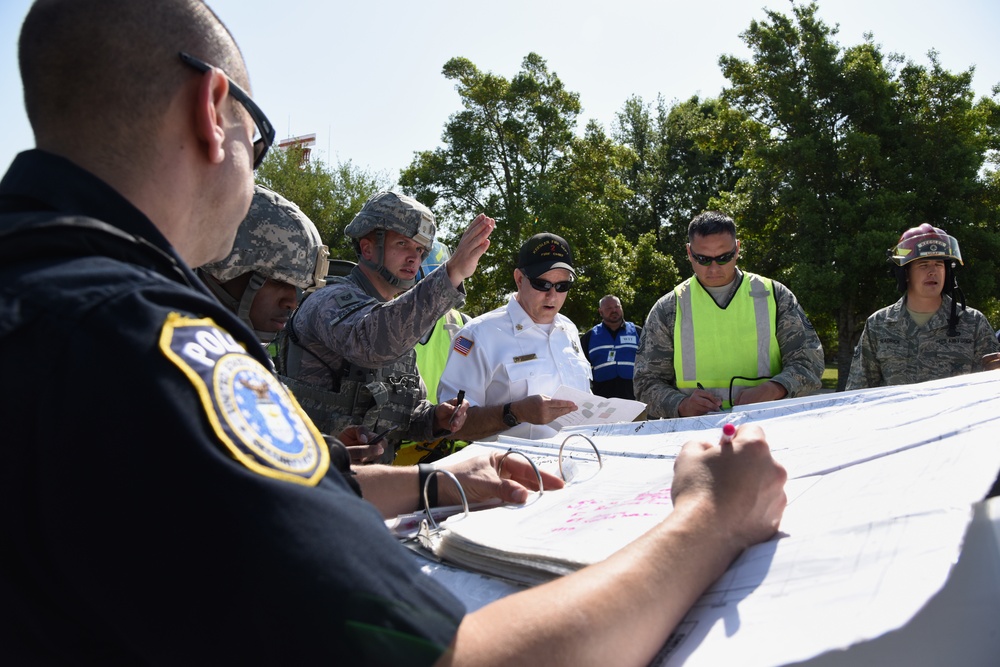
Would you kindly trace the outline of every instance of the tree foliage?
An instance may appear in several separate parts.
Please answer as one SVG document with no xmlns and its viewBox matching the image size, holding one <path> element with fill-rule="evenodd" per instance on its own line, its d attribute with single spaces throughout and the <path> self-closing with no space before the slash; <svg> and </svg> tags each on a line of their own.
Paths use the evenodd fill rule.
<svg viewBox="0 0 1000 667">
<path fill-rule="evenodd" d="M 324 242 L 330 249 L 330 258 L 354 261 L 356 257 L 352 246 L 343 234 L 343 230 L 371 195 L 392 186 L 389 176 L 356 167 L 349 161 L 330 166 L 318 159 L 306 159 L 303 147 L 292 146 L 286 149 L 270 151 L 257 171 L 256 178 L 258 182 L 297 204 L 300 208 L 316 225 Z"/>
<path fill-rule="evenodd" d="M 634 238 L 649 231 L 655 234 L 658 248 L 673 258 L 676 265 L 687 267 L 686 250 L 688 224 L 695 215 L 708 209 L 719 193 L 731 190 L 743 173 L 739 160 L 749 141 L 746 132 L 760 129 L 745 121 L 744 115 L 729 108 L 719 99 L 701 100 L 696 96 L 667 108 L 662 98 L 658 98 L 655 108 L 636 97 L 628 99 L 613 124 L 613 137 L 633 151 L 636 158 L 621 177 L 634 195 L 624 203 L 625 234 Z"/>
<path fill-rule="evenodd" d="M 719 63 L 729 83 L 718 98 L 648 103 L 637 97 L 627 99 L 608 132 L 593 120 L 578 132 L 581 103 L 538 54 L 529 53 L 512 79 L 480 70 L 465 57 L 446 62 L 441 73 L 455 84 L 461 108 L 445 121 L 441 147 L 419 153 L 400 176 L 400 186 L 434 210 L 442 239 L 451 246 L 474 216 L 483 211 L 498 221 L 491 248 L 468 283 L 468 313 L 479 314 L 499 305 L 513 289 L 512 273 L 518 248 L 530 235 L 547 230 L 564 236 L 574 248 L 580 275 L 562 311 L 584 330 L 597 320 L 597 301 L 608 292 L 621 297 L 627 317 L 641 323 L 653 302 L 691 272 L 684 251 L 688 221 L 705 209 L 721 209 L 736 218 L 743 249 L 741 266 L 784 281 L 797 295 L 819 331 L 829 358 L 836 353 L 842 384 L 866 316 L 899 298 L 884 259 L 904 229 L 928 221 L 959 238 L 965 263 L 958 276 L 970 305 L 984 311 L 996 325 L 1000 319 L 995 258 L 1000 257 L 1000 106 L 991 98 L 973 99 L 970 70 L 955 74 L 944 70 L 932 50 L 925 66 L 885 52 L 867 35 L 861 44 L 843 47 L 835 41 L 838 30 L 819 19 L 817 4 L 791 4 L 791 14 L 769 11 L 740 35 L 752 51 L 748 60 L 724 55 Z M 335 257 L 355 259 L 341 231 L 372 192 L 390 186 L 388 177 L 355 168 L 350 162 L 330 168 L 292 150 L 272 152 L 257 174 L 260 180 L 299 204 L 316 223 Z"/>
<path fill-rule="evenodd" d="M 523 60 L 521 70 L 511 79 L 481 71 L 466 58 L 455 58 L 444 64 L 443 75 L 456 83 L 463 110 L 452 115 L 444 127 L 442 148 L 420 153 L 400 177 L 400 185 L 434 210 L 446 229 L 446 239 L 451 245 L 475 214 L 483 211 L 498 221 L 490 252 L 469 282 L 468 311 L 479 314 L 500 305 L 513 288 L 513 275 L 518 247 L 533 234 L 545 231 L 563 235 L 573 247 L 580 278 L 562 312 L 581 324 L 595 318 L 597 299 L 612 289 L 607 262 L 621 252 L 623 262 L 637 251 L 634 234 L 631 247 L 619 248 L 613 244 L 623 226 L 622 205 L 632 194 L 617 176 L 633 158 L 631 151 L 613 141 L 597 123 L 589 123 L 580 137 L 575 134 L 580 105 L 577 93 L 570 92 L 539 55 L 531 53 Z"/>
<path fill-rule="evenodd" d="M 791 17 L 769 10 L 765 22 L 754 21 L 742 36 L 754 55 L 748 61 L 725 55 L 719 61 L 731 85 L 722 98 L 767 132 L 757 133 L 739 162 L 744 172 L 733 190 L 719 199 L 741 224 L 745 265 L 788 283 L 810 313 L 828 316 L 836 331 L 820 331 L 828 351 L 837 349 L 841 383 L 845 382 L 852 351 L 867 315 L 897 298 L 886 268 L 886 251 L 906 228 L 928 221 L 945 228 L 969 245 L 983 233 L 995 231 L 995 216 L 974 203 L 984 197 L 984 184 L 978 177 L 990 136 L 985 106 L 972 104 L 971 71 L 954 75 L 943 70 L 932 51 L 930 68 L 908 63 L 897 71 L 901 57 L 884 55 L 869 35 L 863 44 L 844 49 L 833 39 L 838 32 L 817 18 L 817 4 L 793 5 Z M 992 264 L 990 257 L 972 250 L 973 264 Z M 979 298 L 988 285 L 976 281 L 968 296 Z"/>
</svg>

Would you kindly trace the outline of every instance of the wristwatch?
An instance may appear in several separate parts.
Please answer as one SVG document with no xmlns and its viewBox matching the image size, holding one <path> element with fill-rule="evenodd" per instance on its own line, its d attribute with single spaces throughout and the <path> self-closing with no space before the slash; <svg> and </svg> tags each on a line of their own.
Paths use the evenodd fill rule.
<svg viewBox="0 0 1000 667">
<path fill-rule="evenodd" d="M 511 411 L 511 403 L 507 402 L 503 407 L 502 419 L 505 425 L 509 427 L 515 427 L 521 423 Z"/>
</svg>

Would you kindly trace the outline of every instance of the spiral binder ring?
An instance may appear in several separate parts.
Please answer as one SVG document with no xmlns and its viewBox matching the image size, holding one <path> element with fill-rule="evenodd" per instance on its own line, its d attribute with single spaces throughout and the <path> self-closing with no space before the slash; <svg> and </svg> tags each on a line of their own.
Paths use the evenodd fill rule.
<svg viewBox="0 0 1000 667">
<path fill-rule="evenodd" d="M 565 481 L 568 481 L 563 469 L 563 450 L 569 440 L 575 437 L 579 437 L 585 439 L 593 449 L 597 457 L 597 461 L 599 465 L 599 470 L 603 468 L 603 462 L 601 454 L 595 443 L 588 437 L 580 433 L 573 433 L 565 438 L 559 449 L 558 458 L 559 470 L 561 478 Z"/>
<path fill-rule="evenodd" d="M 424 486 L 422 490 L 425 512 L 432 531 L 438 531 L 439 526 L 433 516 L 429 502 L 428 493 L 429 485 L 435 474 L 442 474 L 451 479 L 459 491 L 462 502 L 463 511 L 462 518 L 468 517 L 469 511 L 469 504 L 465 492 L 457 478 L 452 472 L 441 469 L 436 469 L 424 480 Z"/>
<path fill-rule="evenodd" d="M 522 452 L 512 449 L 508 449 L 500 458 L 497 468 L 498 476 L 502 471 L 503 463 L 509 455 L 514 454 L 520 455 L 522 457 L 530 464 L 535 473 L 538 483 L 539 495 L 544 491 L 541 473 L 533 460 Z"/>
</svg>

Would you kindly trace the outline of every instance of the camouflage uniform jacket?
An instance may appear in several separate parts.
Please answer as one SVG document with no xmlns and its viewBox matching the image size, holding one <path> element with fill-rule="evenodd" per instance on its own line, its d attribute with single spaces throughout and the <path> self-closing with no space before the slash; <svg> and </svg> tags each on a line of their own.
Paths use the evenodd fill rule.
<svg viewBox="0 0 1000 667">
<path fill-rule="evenodd" d="M 905 306 L 906 296 L 891 306 L 882 309 L 868 317 L 860 340 L 855 349 L 846 389 L 899 385 L 926 381 L 970 373 L 982 370 L 981 359 L 985 354 L 1000 351 L 1000 346 L 986 317 L 978 311 L 969 307 L 959 311 L 958 335 L 953 337 L 947 335 L 952 299 L 944 294 L 941 305 L 924 326 L 918 326 L 908 313 Z"/>
<path fill-rule="evenodd" d="M 674 334 L 676 310 L 675 290 L 671 290 L 654 304 L 645 322 L 636 359 L 633 383 L 636 399 L 647 404 L 647 412 L 650 418 L 678 418 L 678 406 L 688 395 L 677 388 L 674 364 Z M 776 336 L 782 359 L 782 371 L 771 379 L 786 388 L 789 398 L 809 394 L 819 389 L 825 364 L 823 350 L 819 338 L 793 293 L 780 282 L 772 280 L 776 311 Z M 737 280 L 741 281 L 746 274 L 737 269 Z M 719 335 L 735 335 L 729 332 L 719 332 Z M 688 281 L 697 279 L 693 275 Z"/>
<path fill-rule="evenodd" d="M 304 351 L 297 362 L 278 369 L 288 374 L 292 391 L 324 432 L 335 434 L 349 425 L 363 423 L 375 431 L 394 425 L 402 427 L 390 435 L 383 462 L 390 462 L 401 440 L 427 441 L 446 434 L 434 432 L 434 405 L 426 400 L 426 391 L 416 364 L 415 346 L 443 314 L 464 304 L 466 295 L 451 284 L 445 271 L 434 271 L 413 288 L 386 302 L 358 266 L 346 277 L 332 282 L 303 300 L 289 324 L 288 338 L 294 337 Z M 416 399 L 409 415 L 394 415 L 374 409 L 380 389 L 366 391 L 365 371 L 373 371 L 383 379 L 378 383 L 390 393 L 416 390 Z M 329 412 L 329 401 L 313 401 L 307 388 L 314 387 L 339 396 L 351 382 L 356 396 L 354 409 L 342 409 L 331 414 L 316 414 L 320 403 Z M 283 339 L 281 357 L 287 361 L 289 352 L 297 346 Z M 356 378 L 360 378 L 361 391 L 357 392 Z"/>
</svg>

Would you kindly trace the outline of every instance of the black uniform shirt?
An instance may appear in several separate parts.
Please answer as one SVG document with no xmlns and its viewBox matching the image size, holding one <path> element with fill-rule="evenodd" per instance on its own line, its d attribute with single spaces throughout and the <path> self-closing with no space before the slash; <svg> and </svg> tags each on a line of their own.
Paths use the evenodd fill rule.
<svg viewBox="0 0 1000 667">
<path fill-rule="evenodd" d="M 0 353 L 3 472 L 0 481 L 0 657 L 17 663 L 303 664 L 316 657 L 328 664 L 430 664 L 451 640 L 462 614 L 461 605 L 420 571 L 388 533 L 376 509 L 352 492 L 339 474 L 326 475 L 329 455 L 315 429 L 273 376 L 268 359 L 252 333 L 208 293 L 147 218 L 102 181 L 61 158 L 38 150 L 19 155 L 0 184 Z M 103 232 L 96 223 L 69 216 L 86 216 L 115 226 Z"/>
</svg>

